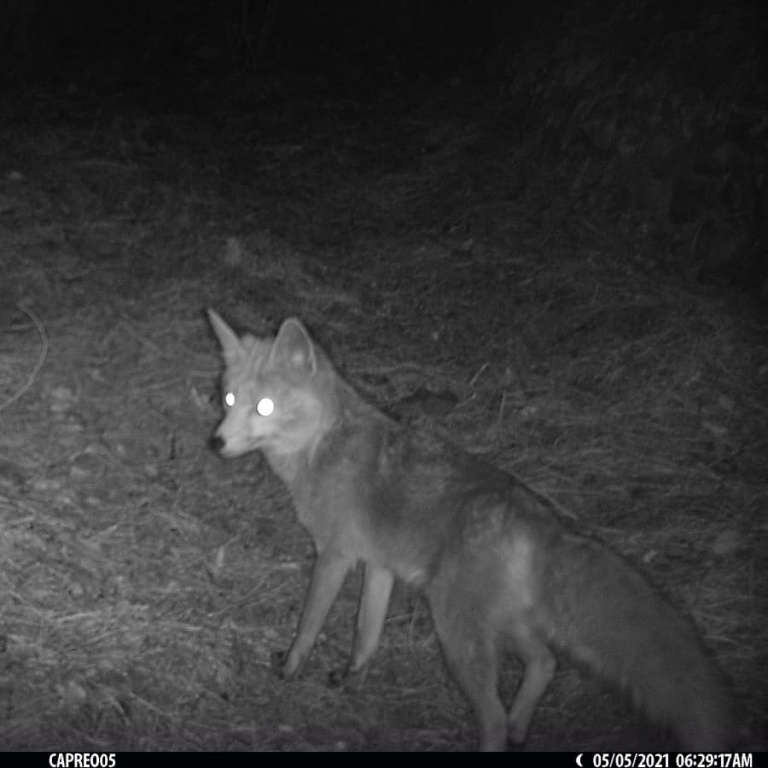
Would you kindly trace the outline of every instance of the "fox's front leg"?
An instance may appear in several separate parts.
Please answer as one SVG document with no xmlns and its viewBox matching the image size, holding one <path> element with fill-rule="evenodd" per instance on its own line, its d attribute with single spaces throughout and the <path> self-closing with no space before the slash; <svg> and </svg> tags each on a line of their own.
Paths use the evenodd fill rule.
<svg viewBox="0 0 768 768">
<path fill-rule="evenodd" d="M 345 684 L 357 689 L 364 683 L 370 660 L 377 649 L 387 612 L 395 577 L 392 572 L 368 561 L 365 567 L 364 580 L 357 618 L 354 643 L 351 657 L 345 676 Z"/>
<path fill-rule="evenodd" d="M 309 654 L 331 606 L 339 591 L 347 572 L 354 563 L 334 550 L 326 550 L 318 554 L 315 562 L 305 603 L 296 635 L 282 668 L 282 677 L 288 680 L 295 679 Z"/>
</svg>

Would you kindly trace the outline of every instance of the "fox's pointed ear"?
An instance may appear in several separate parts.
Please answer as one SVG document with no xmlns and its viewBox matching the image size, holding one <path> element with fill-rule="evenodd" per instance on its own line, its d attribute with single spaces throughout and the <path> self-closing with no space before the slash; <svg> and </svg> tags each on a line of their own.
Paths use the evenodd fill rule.
<svg viewBox="0 0 768 768">
<path fill-rule="evenodd" d="M 224 359 L 227 364 L 233 364 L 239 360 L 242 354 L 243 348 L 242 344 L 238 336 L 226 322 L 213 309 L 208 309 L 207 312 L 213 330 L 221 345 Z"/>
<path fill-rule="evenodd" d="M 296 318 L 289 318 L 283 322 L 274 341 L 270 355 L 270 363 L 304 375 L 310 375 L 314 373 L 317 367 L 317 357 L 315 347 L 304 325 Z"/>
</svg>

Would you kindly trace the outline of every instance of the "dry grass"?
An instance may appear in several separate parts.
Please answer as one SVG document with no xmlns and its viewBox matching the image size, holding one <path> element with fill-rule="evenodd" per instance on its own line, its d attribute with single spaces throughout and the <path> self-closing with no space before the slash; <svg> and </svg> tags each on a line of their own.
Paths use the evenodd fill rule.
<svg viewBox="0 0 768 768">
<path fill-rule="evenodd" d="M 528 481 L 641 565 L 694 619 L 732 680 L 746 722 L 760 735 L 768 712 L 765 637 L 766 586 L 762 571 L 768 537 L 768 321 L 743 300 L 680 283 L 627 257 L 626 245 L 596 237 L 553 196 L 549 210 L 540 210 L 540 187 L 509 195 L 504 183 L 531 171 L 524 146 L 501 152 L 495 128 L 444 118 L 437 137 L 433 112 L 372 132 L 350 121 L 331 131 L 317 114 L 313 134 L 295 114 L 282 114 L 258 146 L 213 147 L 202 126 L 175 125 L 174 157 L 141 161 L 151 123 L 116 121 L 96 133 L 73 128 L 11 136 L 23 181 L 6 182 L 5 196 L 15 199 L 15 237 L 2 245 L 7 256 L 0 366 L 0 745 L 3 749 L 203 750 L 465 749 L 474 744 L 474 725 L 462 698 L 446 677 L 424 603 L 404 591 L 396 595 L 383 644 L 365 691 L 352 695 L 326 687 L 327 672 L 342 665 L 351 637 L 356 587 L 344 590 L 301 682 L 284 685 L 270 671 L 270 654 L 289 644 L 306 587 L 311 549 L 280 486 L 257 456 L 224 463 L 206 450 L 206 440 L 219 415 L 215 383 L 220 362 L 201 310 L 213 305 L 234 323 L 265 333 L 289 313 L 303 317 L 362 391 L 382 405 L 411 419 L 431 418 L 427 396 L 400 402 L 421 389 L 438 393 L 439 423 L 461 443 Z M 616 710 L 617 695 L 565 664 L 532 724 L 530 749 L 644 747 L 653 737 L 628 709 Z"/>
</svg>

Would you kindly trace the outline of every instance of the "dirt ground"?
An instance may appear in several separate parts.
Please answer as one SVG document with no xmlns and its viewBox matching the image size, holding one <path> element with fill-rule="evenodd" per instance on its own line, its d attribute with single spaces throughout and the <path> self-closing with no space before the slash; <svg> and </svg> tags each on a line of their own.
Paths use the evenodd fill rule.
<svg viewBox="0 0 768 768">
<path fill-rule="evenodd" d="M 357 694 L 329 687 L 328 674 L 343 666 L 351 641 L 359 581 L 349 580 L 300 681 L 285 684 L 272 673 L 270 655 L 289 646 L 304 596 L 313 552 L 282 488 L 258 454 L 227 462 L 210 453 L 206 442 L 219 418 L 219 352 L 203 312 L 212 306 L 237 328 L 272 334 L 285 316 L 301 316 L 355 386 L 385 410 L 416 425 L 425 419 L 469 450 L 518 475 L 629 557 L 695 621 L 732 683 L 743 721 L 759 738 L 768 723 L 765 555 L 768 545 L 768 315 L 750 294 L 700 284 L 669 265 L 629 206 L 602 207 L 582 192 L 586 158 L 556 159 L 545 138 L 511 109 L 459 81 L 366 98 L 341 81 L 320 97 L 311 79 L 295 80 L 210 109 L 204 101 L 180 105 L 169 92 L 152 101 L 125 93 L 94 101 L 78 90 L 20 97 L 0 126 L 0 749 L 13 750 L 462 750 L 475 747 L 473 716 L 445 671 L 424 600 L 399 588 L 367 686 Z M 536 714 L 527 749 L 645 749 L 667 744 L 614 689 L 565 660 Z M 508 701 L 520 671 L 511 660 L 503 684 Z"/>
</svg>

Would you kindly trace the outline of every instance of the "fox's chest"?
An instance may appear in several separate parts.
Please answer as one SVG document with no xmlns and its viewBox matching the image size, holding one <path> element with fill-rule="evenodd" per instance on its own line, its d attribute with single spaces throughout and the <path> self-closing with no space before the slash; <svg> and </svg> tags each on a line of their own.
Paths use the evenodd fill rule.
<svg viewBox="0 0 768 768">
<path fill-rule="evenodd" d="M 354 473 L 342 465 L 324 473 L 314 472 L 297 479 L 290 489 L 299 522 L 312 537 L 319 552 L 331 546 L 337 547 L 347 554 L 363 558 L 367 551 L 364 532 L 367 528 L 367 490 Z"/>
</svg>

